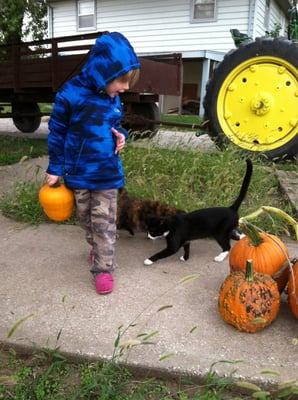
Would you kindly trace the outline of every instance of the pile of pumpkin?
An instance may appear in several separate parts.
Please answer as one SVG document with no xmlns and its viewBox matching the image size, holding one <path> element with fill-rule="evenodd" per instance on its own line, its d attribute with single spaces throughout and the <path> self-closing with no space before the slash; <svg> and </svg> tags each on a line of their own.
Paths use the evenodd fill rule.
<svg viewBox="0 0 298 400">
<path fill-rule="evenodd" d="M 253 333 L 265 328 L 277 317 L 280 307 L 280 296 L 286 288 L 289 306 L 294 317 L 298 319 L 298 258 L 290 260 L 287 247 L 277 236 L 261 232 L 245 219 L 240 219 L 240 226 L 245 236 L 235 243 L 229 254 L 230 274 L 221 285 L 218 301 L 218 309 L 224 321 L 233 326 L 240 331 Z M 286 218 L 293 225 L 298 240 L 298 223 L 286 214 Z M 280 216 L 285 214 L 278 209 L 274 209 Z"/>
</svg>

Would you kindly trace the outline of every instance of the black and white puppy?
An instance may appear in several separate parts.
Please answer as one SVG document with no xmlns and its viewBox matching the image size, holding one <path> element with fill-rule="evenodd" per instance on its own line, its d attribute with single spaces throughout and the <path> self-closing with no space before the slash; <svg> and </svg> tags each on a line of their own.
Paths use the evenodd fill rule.
<svg viewBox="0 0 298 400">
<path fill-rule="evenodd" d="M 222 248 L 222 252 L 214 258 L 214 261 L 221 262 L 226 258 L 231 248 L 230 239 L 240 240 L 240 236 L 237 230 L 239 218 L 238 214 L 238 210 L 246 195 L 252 174 L 252 163 L 250 159 L 246 159 L 246 172 L 238 197 L 230 207 L 214 207 L 196 210 L 192 212 L 188 213 L 165 217 L 149 216 L 147 220 L 148 232 L 148 238 L 155 239 L 165 236 L 167 247 L 143 261 L 145 265 L 149 265 L 158 260 L 173 255 L 182 247 L 184 248 L 184 254 L 181 258 L 184 262 L 189 258 L 190 246 L 190 241 L 204 238 L 213 237 Z"/>
</svg>

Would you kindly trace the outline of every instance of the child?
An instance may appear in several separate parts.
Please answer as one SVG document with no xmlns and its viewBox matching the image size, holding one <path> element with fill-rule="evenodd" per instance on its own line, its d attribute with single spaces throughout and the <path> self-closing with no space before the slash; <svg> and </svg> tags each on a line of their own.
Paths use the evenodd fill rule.
<svg viewBox="0 0 298 400">
<path fill-rule="evenodd" d="M 97 39 L 91 51 L 89 59 L 79 74 L 66 83 L 56 97 L 49 123 L 48 147 L 49 163 L 46 176 L 48 185 L 53 185 L 63 177 L 66 186 L 74 191 L 78 218 L 81 226 L 85 232 L 87 242 L 91 245 L 90 260 L 92 265 L 91 272 L 95 278 L 96 291 L 100 294 L 104 294 L 112 292 L 114 285 L 112 273 L 115 267 L 114 260 L 116 233 L 117 189 L 124 186 L 124 174 L 119 152 L 124 146 L 128 135 L 127 131 L 120 126 L 123 114 L 119 94 L 130 88 L 138 80 L 140 65 L 136 55 L 128 40 L 121 34 L 117 32 L 103 34 Z"/>
</svg>

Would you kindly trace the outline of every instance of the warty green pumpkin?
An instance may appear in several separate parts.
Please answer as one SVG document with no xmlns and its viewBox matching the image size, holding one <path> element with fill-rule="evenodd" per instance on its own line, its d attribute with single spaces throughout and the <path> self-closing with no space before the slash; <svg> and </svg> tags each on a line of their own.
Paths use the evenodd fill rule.
<svg viewBox="0 0 298 400">
<path fill-rule="evenodd" d="M 247 260 L 246 270 L 233 272 L 227 276 L 220 289 L 218 301 L 218 309 L 220 314 L 225 322 L 233 326 L 240 331 L 254 333 L 266 327 L 274 321 L 278 314 L 280 306 L 280 295 L 277 284 L 270 275 L 253 271 L 253 264 L 252 260 Z"/>
</svg>

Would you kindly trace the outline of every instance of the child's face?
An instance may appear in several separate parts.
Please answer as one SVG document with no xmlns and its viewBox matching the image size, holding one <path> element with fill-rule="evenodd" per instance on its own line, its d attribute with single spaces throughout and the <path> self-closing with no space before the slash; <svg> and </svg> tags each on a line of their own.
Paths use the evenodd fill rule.
<svg viewBox="0 0 298 400">
<path fill-rule="evenodd" d="M 118 79 L 116 79 L 111 82 L 105 87 L 105 91 L 109 96 L 113 98 L 124 92 L 124 91 L 129 89 L 129 82 L 124 82 Z"/>
</svg>

